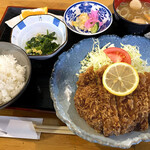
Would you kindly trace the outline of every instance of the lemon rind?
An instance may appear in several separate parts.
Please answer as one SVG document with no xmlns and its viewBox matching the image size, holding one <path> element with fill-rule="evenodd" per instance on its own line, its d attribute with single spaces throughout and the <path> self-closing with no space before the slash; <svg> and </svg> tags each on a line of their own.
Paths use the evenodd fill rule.
<svg viewBox="0 0 150 150">
<path fill-rule="evenodd" d="M 105 89 L 107 90 L 112 94 L 118 96 L 125 96 L 130 94 L 135 91 L 135 90 L 137 87 L 139 83 L 139 77 L 138 73 L 134 67 L 126 63 L 122 62 L 118 62 L 113 64 L 112 64 L 106 68 L 106 69 L 103 74 L 102 82 Z M 128 90 L 125 92 L 117 92 L 108 87 L 105 81 L 105 78 L 104 78 L 108 72 L 109 70 L 112 66 L 112 65 L 116 66 L 122 64 L 123 65 L 130 66 L 131 67 L 134 73 L 136 78 L 135 77 L 136 81 L 132 88 Z"/>
</svg>

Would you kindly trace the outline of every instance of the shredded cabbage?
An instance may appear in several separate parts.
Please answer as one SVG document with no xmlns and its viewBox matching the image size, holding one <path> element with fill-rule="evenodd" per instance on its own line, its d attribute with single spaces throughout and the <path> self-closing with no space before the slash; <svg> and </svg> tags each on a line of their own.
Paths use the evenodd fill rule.
<svg viewBox="0 0 150 150">
<path fill-rule="evenodd" d="M 105 49 L 109 47 L 115 47 L 114 44 L 108 43 L 104 46 L 101 48 L 100 49 L 99 40 L 97 39 L 93 39 L 93 46 L 92 51 L 88 53 L 86 57 L 80 62 L 81 64 L 81 69 L 79 70 L 79 74 L 85 72 L 88 67 L 93 66 L 95 71 L 99 68 L 103 66 L 108 64 L 108 65 L 113 63 L 110 59 L 103 51 Z M 150 72 L 150 66 L 147 66 L 147 61 L 142 59 L 141 60 L 141 55 L 138 47 L 136 46 L 129 45 L 125 45 L 121 43 L 121 48 L 127 51 L 131 57 L 131 64 L 138 72 L 142 73 L 146 72 Z"/>
</svg>

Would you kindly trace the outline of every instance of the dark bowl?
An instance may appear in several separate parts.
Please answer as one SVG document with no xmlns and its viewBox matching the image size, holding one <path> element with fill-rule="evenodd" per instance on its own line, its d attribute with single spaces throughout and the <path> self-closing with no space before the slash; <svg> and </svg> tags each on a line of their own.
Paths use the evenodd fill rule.
<svg viewBox="0 0 150 150">
<path fill-rule="evenodd" d="M 31 63 L 29 58 L 24 50 L 17 46 L 13 44 L 6 42 L 2 42 L 1 40 L 0 45 L 0 55 L 13 55 L 14 57 L 15 59 L 16 57 L 17 63 L 18 64 L 22 66 L 25 66 L 26 67 L 25 76 L 25 82 L 24 86 L 20 89 L 19 93 L 14 97 L 12 97 L 12 99 L 7 102 L 0 104 L 0 109 L 2 109 L 8 106 L 18 99 L 23 93 L 27 87 L 28 84 L 30 80 L 31 74 Z"/>
<path fill-rule="evenodd" d="M 141 35 L 146 33 L 150 31 L 150 24 L 142 24 L 134 23 L 130 21 L 127 20 L 121 16 L 117 13 L 116 9 L 122 1 L 123 2 L 132 1 L 130 0 L 114 0 L 113 3 L 114 15 L 116 20 L 120 26 L 120 28 L 125 28 L 123 29 L 127 32 L 125 33 L 132 34 Z M 150 2 L 149 0 L 142 0 L 140 1 Z"/>
</svg>

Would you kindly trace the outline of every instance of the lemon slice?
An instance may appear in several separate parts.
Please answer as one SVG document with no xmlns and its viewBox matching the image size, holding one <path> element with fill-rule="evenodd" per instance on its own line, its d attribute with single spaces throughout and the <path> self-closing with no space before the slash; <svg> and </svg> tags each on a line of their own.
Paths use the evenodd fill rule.
<svg viewBox="0 0 150 150">
<path fill-rule="evenodd" d="M 104 87 L 111 93 L 118 96 L 123 96 L 127 95 L 131 93 L 137 88 L 139 81 L 139 77 L 138 73 L 134 68 L 134 67 L 129 64 L 121 62 L 117 62 L 119 63 L 115 63 L 109 66 L 108 66 L 103 75 L 102 80 Z"/>
<path fill-rule="evenodd" d="M 46 7 L 42 7 L 44 8 L 29 9 L 22 10 L 20 16 L 21 21 L 22 20 L 27 17 L 31 15 L 36 15 L 47 14 L 48 12 L 48 8 Z"/>
</svg>

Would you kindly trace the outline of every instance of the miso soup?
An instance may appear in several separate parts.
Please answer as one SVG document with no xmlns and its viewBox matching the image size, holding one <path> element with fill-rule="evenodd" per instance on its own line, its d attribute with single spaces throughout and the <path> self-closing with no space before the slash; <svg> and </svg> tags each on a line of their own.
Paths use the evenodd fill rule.
<svg viewBox="0 0 150 150">
<path fill-rule="evenodd" d="M 121 15 L 124 18 L 128 20 L 129 21 L 136 23 L 145 24 L 150 24 L 150 4 L 149 2 L 145 2 L 141 1 L 141 8 L 137 10 L 134 9 L 130 7 L 130 2 L 124 2 L 120 3 L 120 4 L 117 8 L 116 10 L 120 16 Z"/>
</svg>

